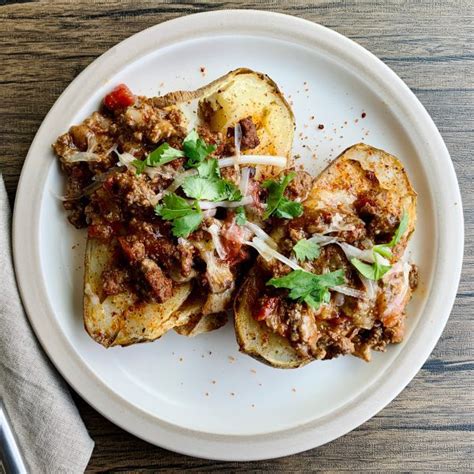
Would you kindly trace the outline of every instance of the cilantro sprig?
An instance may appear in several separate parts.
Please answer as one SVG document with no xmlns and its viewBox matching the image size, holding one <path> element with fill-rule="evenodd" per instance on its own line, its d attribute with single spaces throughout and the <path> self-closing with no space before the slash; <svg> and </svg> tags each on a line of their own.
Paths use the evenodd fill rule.
<svg viewBox="0 0 474 474">
<path fill-rule="evenodd" d="M 344 283 L 344 274 L 343 270 L 338 270 L 331 272 L 317 275 L 303 270 L 295 270 L 282 277 L 270 279 L 265 285 L 277 288 L 289 289 L 288 297 L 299 302 L 304 302 L 309 306 L 317 310 L 322 303 L 328 303 L 330 299 L 330 295 L 329 288 L 335 286 L 340 285 Z"/>
<path fill-rule="evenodd" d="M 244 207 L 242 206 L 240 206 L 236 208 L 235 212 L 236 220 L 236 224 L 240 226 L 244 226 L 247 221 L 247 220 Z"/>
<path fill-rule="evenodd" d="M 172 232 L 175 237 L 188 237 L 190 233 L 191 233 L 198 228 L 202 221 L 203 217 L 202 213 L 197 202 L 189 203 L 188 201 L 174 193 L 171 193 L 164 196 L 162 204 L 158 204 L 155 208 L 155 214 L 166 220 L 172 221 Z"/>
<path fill-rule="evenodd" d="M 409 218 L 407 213 L 403 212 L 400 223 L 393 236 L 390 242 L 383 244 L 374 245 L 373 252 L 374 264 L 367 264 L 356 258 L 352 258 L 351 262 L 358 271 L 365 277 L 371 280 L 379 280 L 391 269 L 391 265 L 386 265 L 382 258 L 389 259 L 393 256 L 391 249 L 397 245 L 407 230 Z"/>
<path fill-rule="evenodd" d="M 166 142 L 162 144 L 148 155 L 145 160 L 135 160 L 131 163 L 136 167 L 136 173 L 139 174 L 143 173 L 146 167 L 154 167 L 162 165 L 184 156 L 184 152 L 172 147 Z"/>
<path fill-rule="evenodd" d="M 196 130 L 193 129 L 185 138 L 183 142 L 183 150 L 185 155 L 188 159 L 186 165 L 188 167 L 198 167 L 204 160 L 208 156 L 216 150 L 216 146 L 212 144 L 208 144 L 201 138 L 199 136 Z"/>
<path fill-rule="evenodd" d="M 310 240 L 304 239 L 300 239 L 293 247 L 293 251 L 298 261 L 313 260 L 320 256 L 320 247 L 317 243 Z"/>
<path fill-rule="evenodd" d="M 264 214 L 264 219 L 266 219 L 273 215 L 274 216 L 287 219 L 291 219 L 295 217 L 299 217 L 303 212 L 302 204 L 288 199 L 284 196 L 285 189 L 297 173 L 291 172 L 284 176 L 279 181 L 273 180 L 267 180 L 262 183 L 262 186 L 268 190 L 267 207 Z"/>
</svg>

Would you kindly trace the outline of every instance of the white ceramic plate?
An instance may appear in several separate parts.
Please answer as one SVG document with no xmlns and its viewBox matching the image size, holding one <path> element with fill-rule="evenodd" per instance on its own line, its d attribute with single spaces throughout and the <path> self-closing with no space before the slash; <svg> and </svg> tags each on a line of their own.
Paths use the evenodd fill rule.
<svg viewBox="0 0 474 474">
<path fill-rule="evenodd" d="M 408 88 L 389 68 L 360 46 L 332 31 L 313 23 L 283 15 L 252 11 L 223 11 L 190 16 L 157 25 L 122 42 L 95 61 L 66 89 L 45 119 L 32 144 L 21 175 L 14 214 L 14 255 L 20 290 L 32 324 L 45 350 L 64 377 L 92 406 L 121 427 L 146 440 L 175 451 L 201 457 L 228 460 L 264 459 L 286 455 L 321 445 L 349 431 L 377 413 L 403 389 L 420 368 L 436 344 L 450 313 L 460 276 L 463 244 L 463 222 L 459 190 L 448 151 L 428 114 Z M 54 197 L 63 190 L 63 180 L 50 147 L 56 137 L 96 109 L 105 93 L 118 83 L 126 82 L 136 94 L 151 95 L 178 89 L 196 88 L 241 65 L 269 74 L 292 101 L 298 125 L 294 149 L 308 169 L 315 173 L 346 147 L 361 140 L 386 150 L 402 159 L 419 196 L 417 229 L 411 245 L 411 257 L 420 267 L 421 285 L 409 307 L 408 329 L 405 343 L 392 347 L 384 354 L 375 354 L 371 364 L 349 357 L 314 363 L 299 370 L 283 371 L 269 368 L 238 352 L 231 324 L 216 332 L 190 339 L 170 333 L 155 343 L 106 350 L 87 337 L 82 325 L 82 266 L 85 235 L 69 226 L 60 202 Z M 319 123 L 326 125 L 323 131 L 316 129 Z"/>
</svg>

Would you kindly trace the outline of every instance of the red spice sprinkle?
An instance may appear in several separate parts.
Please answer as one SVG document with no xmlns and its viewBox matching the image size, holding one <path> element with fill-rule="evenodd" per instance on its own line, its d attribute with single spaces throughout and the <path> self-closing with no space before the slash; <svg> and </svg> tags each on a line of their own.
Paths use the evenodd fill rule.
<svg viewBox="0 0 474 474">
<path fill-rule="evenodd" d="M 362 118 L 365 118 L 366 117 L 366 113 L 364 111 L 361 115 Z"/>
<path fill-rule="evenodd" d="M 359 119 L 355 119 L 355 121 L 353 122 L 358 123 L 359 121 Z"/>
<path fill-rule="evenodd" d="M 206 72 L 206 68 L 203 66 L 201 66 L 200 69 L 201 74 L 204 76 L 205 76 Z"/>
<path fill-rule="evenodd" d="M 324 125 L 323 124 L 319 124 L 318 127 L 319 130 L 323 130 L 324 129 Z"/>
<path fill-rule="evenodd" d="M 314 115 L 310 117 L 310 120 L 314 120 L 315 116 Z"/>
</svg>

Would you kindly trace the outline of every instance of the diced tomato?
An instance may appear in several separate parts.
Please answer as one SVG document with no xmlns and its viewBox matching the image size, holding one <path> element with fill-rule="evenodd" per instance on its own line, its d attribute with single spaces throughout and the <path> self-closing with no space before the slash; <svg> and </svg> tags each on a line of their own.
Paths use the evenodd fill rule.
<svg viewBox="0 0 474 474">
<path fill-rule="evenodd" d="M 264 320 L 274 312 L 277 308 L 279 304 L 280 298 L 276 296 L 274 297 L 264 297 L 260 299 L 259 303 L 256 308 L 256 310 L 253 315 L 255 320 L 260 321 Z"/>
<path fill-rule="evenodd" d="M 108 94 L 104 98 L 103 103 L 108 109 L 113 111 L 118 109 L 125 108 L 134 104 L 136 97 L 125 84 L 119 84 Z"/>
</svg>

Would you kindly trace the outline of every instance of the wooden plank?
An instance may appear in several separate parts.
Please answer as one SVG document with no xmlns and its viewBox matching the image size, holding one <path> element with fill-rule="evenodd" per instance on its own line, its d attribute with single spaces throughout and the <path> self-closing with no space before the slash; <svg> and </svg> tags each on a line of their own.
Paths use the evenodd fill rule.
<svg viewBox="0 0 474 474">
<path fill-rule="evenodd" d="M 76 396 L 79 409 L 97 445 L 89 466 L 90 472 L 131 470 L 179 472 L 184 469 L 240 471 L 255 470 L 294 472 L 311 469 L 331 472 L 423 470 L 473 472 L 472 433 L 473 393 L 472 372 L 473 368 L 474 240 L 474 194 L 471 189 L 474 177 L 471 154 L 474 144 L 474 5 L 473 1 L 421 1 L 417 2 L 344 0 L 340 2 L 295 0 L 291 1 L 237 2 L 158 2 L 150 0 L 9 2 L 0 8 L 0 117 L 0 168 L 6 181 L 9 197 L 13 200 L 22 164 L 37 128 L 56 99 L 73 78 L 97 57 L 119 41 L 145 28 L 180 15 L 223 8 L 260 8 L 291 14 L 325 25 L 355 40 L 385 61 L 413 90 L 425 106 L 440 130 L 451 153 L 462 191 L 466 225 L 465 263 L 457 300 L 444 333 L 432 355 L 418 375 L 402 393 L 378 415 L 353 432 L 325 446 L 297 455 L 277 460 L 254 463 L 220 463 L 186 457 L 157 448 L 128 434 L 105 419 Z"/>
</svg>

